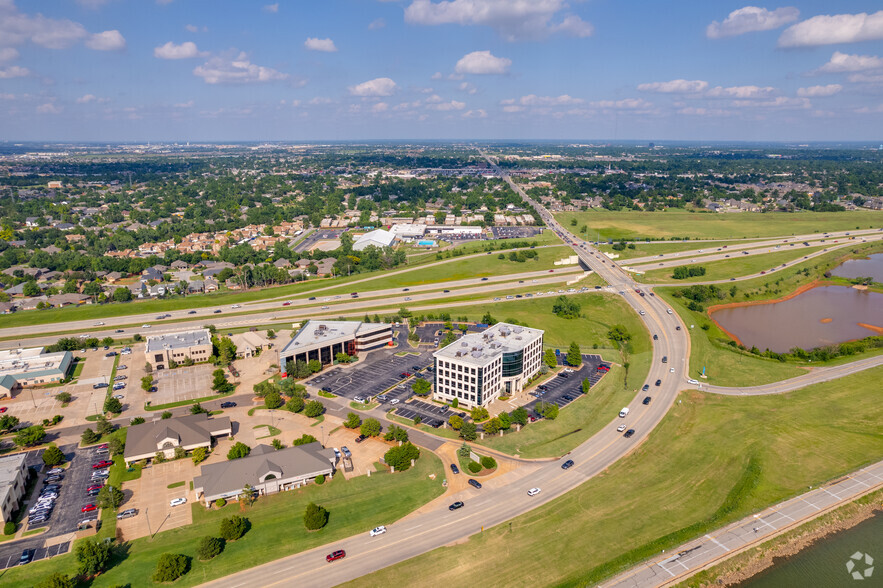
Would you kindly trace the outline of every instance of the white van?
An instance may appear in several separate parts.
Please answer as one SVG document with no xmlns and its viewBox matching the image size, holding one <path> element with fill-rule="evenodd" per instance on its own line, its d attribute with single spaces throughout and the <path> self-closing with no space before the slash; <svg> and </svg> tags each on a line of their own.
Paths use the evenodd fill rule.
<svg viewBox="0 0 883 588">
<path fill-rule="evenodd" d="M 629 414 L 629 410 L 631 410 L 627 407 L 626 407 L 622 409 L 619 414 L 619 417 L 624 418 Z"/>
</svg>

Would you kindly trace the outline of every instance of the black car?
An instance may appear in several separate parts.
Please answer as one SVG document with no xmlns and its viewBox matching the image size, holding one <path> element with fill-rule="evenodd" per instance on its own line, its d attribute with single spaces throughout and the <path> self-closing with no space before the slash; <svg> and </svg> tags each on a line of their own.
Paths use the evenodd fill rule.
<svg viewBox="0 0 883 588">
<path fill-rule="evenodd" d="M 540 390 L 544 391 L 547 390 L 548 387 L 544 384 L 542 385 L 537 386 L 537 389 Z"/>
<path fill-rule="evenodd" d="M 562 464 L 561 468 L 566 470 L 567 469 L 568 469 L 574 465 L 574 461 L 569 459 Z"/>
<path fill-rule="evenodd" d="M 195 310 L 190 310 L 189 312 L 188 310 L 188 315 L 196 314 L 198 312 Z"/>
<path fill-rule="evenodd" d="M 658 340 L 658 335 L 654 334 L 653 336 L 653 340 Z"/>
<path fill-rule="evenodd" d="M 451 470 L 453 474 L 459 474 L 459 469 L 457 465 L 452 463 L 450 466 Z"/>
<path fill-rule="evenodd" d="M 218 314 L 222 312 L 220 309 L 218 309 L 212 312 L 215 314 Z"/>
<path fill-rule="evenodd" d="M 661 384 L 661 379 L 657 379 L 655 383 L 655 386 L 660 386 Z"/>
<path fill-rule="evenodd" d="M 469 478 L 468 483 L 472 486 L 477 489 L 481 489 L 482 485 L 476 480 Z"/>
<path fill-rule="evenodd" d="M 634 435 L 635 431 L 634 429 L 629 429 L 624 433 L 624 437 L 627 438 L 629 438 Z"/>
<path fill-rule="evenodd" d="M 316 300 L 316 298 L 314 295 L 313 297 L 309 297 L 308 300 L 311 301 Z"/>
<path fill-rule="evenodd" d="M 122 329 L 117 329 L 116 328 L 115 333 L 122 333 L 125 331 Z"/>
<path fill-rule="evenodd" d="M 488 278 L 486 277 L 482 278 L 481 277 L 481 281 L 488 281 Z"/>
<path fill-rule="evenodd" d="M 565 401 L 569 401 L 568 402 L 573 400 L 573 397 L 569 395 L 563 395 L 562 397 Z"/>
<path fill-rule="evenodd" d="M 325 386 L 321 388 L 321 391 L 329 393 L 331 393 L 331 388 L 327 386 Z"/>
<path fill-rule="evenodd" d="M 23 565 L 29 563 L 31 560 L 31 554 L 30 550 L 27 549 L 22 552 L 22 554 L 20 558 L 19 565 Z"/>
<path fill-rule="evenodd" d="M 563 372 L 562 372 L 558 374 L 558 377 L 565 378 L 565 379 L 569 377 L 567 373 Z"/>
<path fill-rule="evenodd" d="M 453 511 L 463 507 L 465 503 L 461 501 L 457 501 L 449 505 L 449 511 Z"/>
<path fill-rule="evenodd" d="M 642 388 L 643 389 L 641 390 L 645 392 L 649 390 L 649 384 L 645 384 Z"/>
<path fill-rule="evenodd" d="M 157 391 L 157 387 L 155 386 L 153 386 L 149 388 L 149 392 L 155 392 Z"/>
<path fill-rule="evenodd" d="M 650 404 L 652 399 L 651 396 L 648 396 L 644 398 L 642 402 L 643 405 L 648 405 Z"/>
<path fill-rule="evenodd" d="M 222 402 L 220 406 L 222 409 L 227 408 L 232 408 L 237 406 L 238 405 L 234 402 L 230 401 L 226 402 Z"/>
</svg>

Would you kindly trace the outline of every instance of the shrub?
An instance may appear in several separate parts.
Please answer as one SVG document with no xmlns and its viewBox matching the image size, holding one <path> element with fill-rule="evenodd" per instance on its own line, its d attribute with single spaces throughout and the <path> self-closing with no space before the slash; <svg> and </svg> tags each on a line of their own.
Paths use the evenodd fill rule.
<svg viewBox="0 0 883 588">
<path fill-rule="evenodd" d="M 192 460 L 195 466 L 204 461 L 208 456 L 208 449 L 205 447 L 196 447 L 192 452 Z"/>
<path fill-rule="evenodd" d="M 484 468 L 489 469 L 496 468 L 497 464 L 494 458 L 487 456 L 481 456 L 481 464 Z"/>
<path fill-rule="evenodd" d="M 394 467 L 396 471 L 405 471 L 411 467 L 411 460 L 419 458 L 420 452 L 416 446 L 409 442 L 399 446 L 394 447 L 385 452 L 384 459 L 388 466 Z"/>
<path fill-rule="evenodd" d="M 285 447 L 281 440 L 277 439 L 273 439 L 271 444 L 274 449 L 279 450 L 284 448 Z"/>
<path fill-rule="evenodd" d="M 217 498 L 214 503 L 217 508 L 221 508 L 225 506 L 227 501 L 223 498 Z"/>
<path fill-rule="evenodd" d="M 12 521 L 7 521 L 4 525 L 3 531 L 5 535 L 11 535 L 15 533 L 16 529 L 16 523 Z"/>
<path fill-rule="evenodd" d="M 106 569 L 110 558 L 110 545 L 105 543 L 94 540 L 86 540 L 76 543 L 75 552 L 75 556 L 78 563 L 78 574 L 86 576 L 91 576 L 100 573 Z"/>
<path fill-rule="evenodd" d="M 171 411 L 164 411 L 161 415 L 161 420 L 164 420 L 172 418 L 173 414 Z"/>
<path fill-rule="evenodd" d="M 220 554 L 223 548 L 223 543 L 221 539 L 209 536 L 205 536 L 200 539 L 197 545 L 196 553 L 198 558 L 203 561 L 207 561 Z"/>
<path fill-rule="evenodd" d="M 322 507 L 310 502 L 305 509 L 304 518 L 304 525 L 309 530 L 319 530 L 327 524 L 329 516 L 329 512 Z"/>
<path fill-rule="evenodd" d="M 231 448 L 228 452 L 227 456 L 228 460 L 231 460 L 248 456 L 250 452 L 250 447 L 245 444 L 241 442 L 236 442 Z"/>
<path fill-rule="evenodd" d="M 357 413 L 351 412 L 347 414 L 347 419 L 344 421 L 343 426 L 349 429 L 355 429 L 361 426 L 361 418 Z"/>
<path fill-rule="evenodd" d="M 303 434 L 300 438 L 296 438 L 293 442 L 293 446 L 299 446 L 315 442 L 318 440 L 314 436 L 307 434 Z"/>
<path fill-rule="evenodd" d="M 306 403 L 304 407 L 304 415 L 311 418 L 316 418 L 323 414 L 324 410 L 324 405 L 320 402 L 315 400 Z"/>
<path fill-rule="evenodd" d="M 56 572 L 40 581 L 34 585 L 34 588 L 74 588 L 77 584 L 76 579 L 60 573 Z"/>
<path fill-rule="evenodd" d="M 361 435 L 364 435 L 370 437 L 374 437 L 379 435 L 381 431 L 381 424 L 377 419 L 373 418 L 368 418 L 361 424 L 360 431 Z"/>
<path fill-rule="evenodd" d="M 54 443 L 49 445 L 43 453 L 42 458 L 46 466 L 56 466 L 64 461 L 64 454 Z"/>
<path fill-rule="evenodd" d="M 315 483 L 320 485 L 324 484 L 325 480 L 325 476 L 320 474 L 321 475 L 316 476 L 315 481 Z"/>
<path fill-rule="evenodd" d="M 56 400 L 63 403 L 67 403 L 71 402 L 72 398 L 71 394 L 67 392 L 63 392 L 59 393 L 55 396 Z"/>
<path fill-rule="evenodd" d="M 283 401 L 281 397 L 277 392 L 274 391 L 267 394 L 264 399 L 265 405 L 268 409 L 274 409 L 278 408 L 283 405 Z"/>
<path fill-rule="evenodd" d="M 222 519 L 220 526 L 220 533 L 221 538 L 227 541 L 234 541 L 239 539 L 247 532 L 249 525 L 248 519 L 235 515 L 233 517 Z"/>
<path fill-rule="evenodd" d="M 186 574 L 189 568 L 190 561 L 188 557 L 180 554 L 174 554 L 166 553 L 161 555 L 157 563 L 157 566 L 152 576 L 153 581 L 158 582 L 170 582 L 175 580 Z"/>
<path fill-rule="evenodd" d="M 138 416 L 140 417 L 135 417 L 131 419 L 130 423 L 131 425 L 135 425 L 142 424 L 146 422 L 145 418 Z"/>
<path fill-rule="evenodd" d="M 474 461 L 470 461 L 467 466 L 468 470 L 473 473 L 477 473 L 481 471 L 482 467 L 480 463 Z"/>
</svg>

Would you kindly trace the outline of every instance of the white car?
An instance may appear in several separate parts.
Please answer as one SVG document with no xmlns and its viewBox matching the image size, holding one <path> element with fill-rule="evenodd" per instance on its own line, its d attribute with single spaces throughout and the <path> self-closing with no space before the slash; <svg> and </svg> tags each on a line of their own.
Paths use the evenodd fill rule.
<svg viewBox="0 0 883 588">
<path fill-rule="evenodd" d="M 528 496 L 534 496 L 540 493 L 541 489 L 537 487 L 534 487 L 527 491 Z"/>
<path fill-rule="evenodd" d="M 141 326 L 143 327 L 141 328 L 146 329 L 151 328 L 151 325 L 147 324 L 145 324 Z"/>
<path fill-rule="evenodd" d="M 188 500 L 184 497 L 180 497 L 182 498 L 176 498 L 171 500 L 170 502 L 170 506 L 173 507 L 185 504 Z"/>
<path fill-rule="evenodd" d="M 693 385 L 697 385 L 699 384 L 698 380 L 692 379 L 688 379 L 688 383 Z"/>
<path fill-rule="evenodd" d="M 618 427 L 617 428 L 617 432 L 622 432 L 626 429 L 626 425 L 624 424 L 623 424 Z"/>
<path fill-rule="evenodd" d="M 330 308 L 327 306 L 322 306 L 321 309 L 323 310 L 327 310 Z"/>
<path fill-rule="evenodd" d="M 385 526 L 380 526 L 371 530 L 369 534 L 372 537 L 378 536 L 382 534 L 386 533 L 387 530 Z"/>
<path fill-rule="evenodd" d="M 94 324 L 96 325 L 93 326 L 104 326 L 105 324 L 106 323 L 100 321 Z"/>
<path fill-rule="evenodd" d="M 671 369 L 670 367 L 670 373 L 674 373 L 675 371 L 676 370 L 672 367 Z"/>
<path fill-rule="evenodd" d="M 241 305 L 237 304 L 235 304 L 231 306 L 232 309 L 236 309 L 241 308 Z"/>
<path fill-rule="evenodd" d="M 645 316 L 645 311 L 641 310 L 640 309 L 639 313 L 641 316 Z"/>
<path fill-rule="evenodd" d="M 399 399 L 395 398 L 390 401 L 391 406 L 399 403 Z"/>
</svg>

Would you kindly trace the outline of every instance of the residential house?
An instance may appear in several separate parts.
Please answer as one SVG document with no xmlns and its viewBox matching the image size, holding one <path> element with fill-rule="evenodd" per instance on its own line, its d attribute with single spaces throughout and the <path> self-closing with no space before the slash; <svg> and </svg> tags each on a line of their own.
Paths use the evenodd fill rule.
<svg viewBox="0 0 883 588">
<path fill-rule="evenodd" d="M 262 351 L 263 349 L 271 347 L 271 342 L 256 331 L 247 331 L 249 332 L 239 333 L 232 335 L 231 339 L 237 350 L 236 352 L 237 358 L 250 358 L 256 356 L 258 352 Z"/>
<path fill-rule="evenodd" d="M 286 268 L 291 267 L 291 264 L 289 260 L 285 258 L 281 258 L 277 260 L 272 264 L 277 268 Z"/>
<path fill-rule="evenodd" d="M 155 267 L 150 267 L 141 272 L 141 279 L 146 281 L 149 280 L 155 280 L 161 282 L 163 279 L 163 273 Z"/>
<path fill-rule="evenodd" d="M 333 267 L 337 260 L 337 259 L 330 257 L 318 261 L 316 264 L 318 269 L 317 275 L 321 276 L 325 276 L 333 274 Z"/>
</svg>

